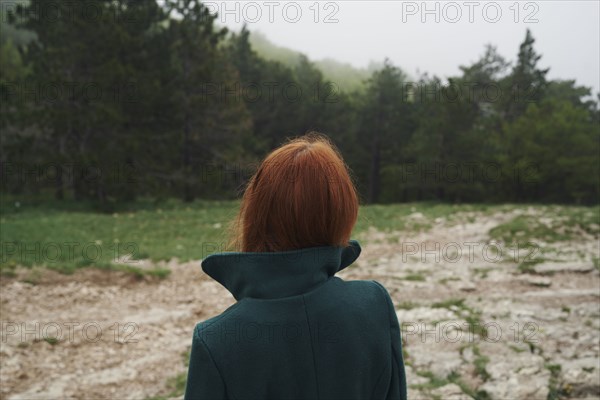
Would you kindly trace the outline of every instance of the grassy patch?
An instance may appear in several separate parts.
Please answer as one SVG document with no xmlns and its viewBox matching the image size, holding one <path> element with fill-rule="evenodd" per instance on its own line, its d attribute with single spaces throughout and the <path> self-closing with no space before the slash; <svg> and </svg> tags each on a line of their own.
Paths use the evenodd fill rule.
<svg viewBox="0 0 600 400">
<path fill-rule="evenodd" d="M 483 204 L 450 204 L 431 202 L 421 202 L 419 203 L 409 203 L 378 205 L 369 205 L 361 207 L 356 227 L 356 232 L 366 231 L 371 225 L 378 230 L 387 232 L 394 231 L 402 231 L 417 232 L 429 230 L 436 218 L 445 218 L 450 220 L 454 218 L 457 213 L 470 212 L 488 212 L 492 210 L 499 210 L 503 206 L 495 206 Z M 418 213 L 423 215 L 416 218 L 410 217 Z"/>
<path fill-rule="evenodd" d="M 403 360 L 405 365 L 410 366 L 412 365 L 412 362 L 409 354 L 406 348 L 406 344 L 404 339 L 403 338 L 402 348 L 402 352 Z"/>
<path fill-rule="evenodd" d="M 489 272 L 493 270 L 494 268 L 487 267 L 483 267 L 481 268 L 475 268 L 473 269 L 473 273 L 481 279 L 483 279 L 487 278 Z"/>
<path fill-rule="evenodd" d="M 466 307 L 464 304 L 465 299 L 463 298 L 453 298 L 439 302 L 433 303 L 432 306 L 434 308 L 444 308 L 451 309 L 451 307 L 456 307 L 460 309 Z"/>
<path fill-rule="evenodd" d="M 521 248 L 535 247 L 538 241 L 550 243 L 577 239 L 586 234 L 598 237 L 600 233 L 600 206 L 586 207 L 570 206 L 572 207 L 539 207 L 540 216 L 522 215 L 516 217 L 510 221 L 495 227 L 489 231 L 489 235 L 493 239 L 502 241 L 507 244 L 515 245 Z"/>
<path fill-rule="evenodd" d="M 558 400 L 563 398 L 569 395 L 568 389 L 562 387 L 560 382 L 561 364 L 545 364 L 545 368 L 549 370 L 551 374 L 549 381 L 549 392 L 546 400 Z"/>
<path fill-rule="evenodd" d="M 409 281 L 425 281 L 426 279 L 424 275 L 416 273 L 412 273 L 414 274 L 409 274 L 402 277 L 401 279 Z"/>
<path fill-rule="evenodd" d="M 458 281 L 461 279 L 457 277 L 446 277 L 448 278 L 443 278 L 438 281 L 441 284 L 446 285 L 448 282 L 453 281 Z"/>
<path fill-rule="evenodd" d="M 538 346 L 534 343 L 526 338 L 522 341 L 529 346 L 529 349 L 530 353 L 535 354 L 537 354 L 536 353 L 541 355 L 543 352 L 542 348 Z"/>
<path fill-rule="evenodd" d="M 17 265 L 13 260 L 9 262 L 0 262 L 0 277 L 4 277 L 11 278 L 16 276 L 16 269 Z"/>
<path fill-rule="evenodd" d="M 535 273 L 535 265 L 539 264 L 545 261 L 548 261 L 543 258 L 539 258 L 537 259 L 525 260 L 520 263 L 517 267 L 517 269 L 520 273 L 524 274 L 528 273 L 530 274 Z"/>
<path fill-rule="evenodd" d="M 402 302 L 397 305 L 396 309 L 401 310 L 399 309 L 405 310 L 409 310 L 415 308 L 419 306 L 418 304 L 413 302 L 408 301 L 406 302 Z"/>
<path fill-rule="evenodd" d="M 158 201 L 142 199 L 134 203 L 121 205 L 110 213 L 100 213 L 84 202 L 46 200 L 42 202 L 3 196 L 0 205 L 0 221 L 3 227 L 0 232 L 1 250 L 0 274 L 13 277 L 14 266 L 43 266 L 69 274 L 78 268 L 93 266 L 103 268 L 122 257 L 133 259 L 168 260 L 175 257 L 182 261 L 203 259 L 210 254 L 226 250 L 227 235 L 226 226 L 234 218 L 239 207 L 239 201 L 211 201 L 199 200 L 187 203 L 172 199 Z M 462 211 L 479 210 L 479 205 L 455 205 L 431 203 L 407 203 L 409 204 L 371 205 L 361 207 L 357 224 L 354 231 L 355 236 L 371 227 L 381 231 L 418 230 L 429 229 L 432 219 Z M 413 213 L 421 213 L 423 218 L 406 218 Z M 13 205 L 18 202 L 19 208 Z"/>
<path fill-rule="evenodd" d="M 514 345 L 508 345 L 508 347 L 512 350 L 517 353 L 521 353 L 526 351 L 527 350 L 518 347 Z"/>
<path fill-rule="evenodd" d="M 489 400 L 490 398 L 489 394 L 482 390 L 477 390 L 471 387 L 465 382 L 462 379 L 458 373 L 454 371 L 449 374 L 445 377 L 436 376 L 432 371 L 416 371 L 417 375 L 427 378 L 429 382 L 423 384 L 411 385 L 411 388 L 428 392 L 451 383 L 453 383 L 460 387 L 464 393 L 476 400 Z"/>
<path fill-rule="evenodd" d="M 465 298 L 451 298 L 446 300 L 432 304 L 432 308 L 445 308 L 455 312 L 458 316 L 466 321 L 467 325 L 466 330 L 471 333 L 479 335 L 483 339 L 487 338 L 487 329 L 484 325 L 481 319 L 481 312 L 465 304 Z"/>
<path fill-rule="evenodd" d="M 476 374 L 485 382 L 490 378 L 490 376 L 486 368 L 489 361 L 488 357 L 481 354 L 478 346 L 473 346 L 473 352 L 475 356 L 474 362 L 473 362 L 475 369 Z"/>
<path fill-rule="evenodd" d="M 239 200 L 217 201 L 199 200 L 187 203 L 172 199 L 162 200 L 141 199 L 133 203 L 120 205 L 109 213 L 101 213 L 85 202 L 21 199 L 11 196 L 1 196 L 0 201 L 0 275 L 13 277 L 15 266 L 42 266 L 67 273 L 83 267 L 95 266 L 102 268 L 123 257 L 131 259 L 148 259 L 154 262 L 176 258 L 182 261 L 199 260 L 210 254 L 226 250 L 226 226 L 235 216 L 239 206 Z M 354 238 L 372 227 L 382 232 L 413 232 L 430 229 L 438 218 L 451 222 L 463 221 L 466 212 L 471 219 L 481 215 L 522 207 L 513 205 L 457 205 L 429 202 L 381 205 L 367 205 L 360 208 L 358 221 L 354 231 Z M 564 239 L 584 232 L 595 235 L 599 234 L 598 221 L 600 207 L 564 207 L 556 208 L 536 206 L 542 214 L 550 216 L 553 222 L 549 225 L 539 222 L 537 217 L 522 216 L 491 230 L 491 236 L 517 242 L 535 239 Z M 167 271 L 152 271 L 149 275 L 166 276 Z M 401 237 L 393 233 L 387 240 L 397 241 Z M 599 260 L 594 260 L 595 265 L 600 269 Z M 139 274 L 135 269 L 129 269 L 132 274 Z"/>
<path fill-rule="evenodd" d="M 436 375 L 430 371 L 417 371 L 417 375 L 429 379 L 429 382 L 423 384 L 413 385 L 413 388 L 418 389 L 425 390 L 429 390 L 438 388 L 444 386 L 449 383 L 449 380 L 442 377 Z"/>
<path fill-rule="evenodd" d="M 489 400 L 491 399 L 489 395 L 486 391 L 482 390 L 477 390 L 473 388 L 466 383 L 461 378 L 456 372 L 452 372 L 452 373 L 448 375 L 448 380 L 453 383 L 460 387 L 463 392 L 468 395 L 474 399 L 479 400 Z"/>
<path fill-rule="evenodd" d="M 45 341 L 50 344 L 53 345 L 55 345 L 59 343 L 59 340 L 55 337 L 45 337 L 44 340 Z"/>
<path fill-rule="evenodd" d="M 182 372 L 167 379 L 165 386 L 166 386 L 166 395 L 160 395 L 148 398 L 145 400 L 166 400 L 170 398 L 179 397 L 183 396 L 185 391 L 187 380 L 187 372 Z M 182 360 L 186 368 L 189 366 L 190 351 L 182 353 Z"/>
<path fill-rule="evenodd" d="M 160 279 L 164 279 L 170 275 L 170 269 L 166 268 L 156 267 L 149 269 L 140 268 L 132 265 L 107 263 L 101 263 L 103 264 L 93 265 L 93 266 L 100 269 L 114 271 L 119 271 L 127 273 L 133 275 L 136 279 L 141 279 L 147 276 L 150 277 L 154 277 Z"/>
<path fill-rule="evenodd" d="M 45 342 L 53 346 L 54 346 L 60 343 L 59 337 L 47 335 L 49 336 L 35 337 L 31 343 L 35 343 Z M 29 347 L 30 343 L 28 342 L 21 342 L 18 344 L 18 348 L 24 349 Z"/>
<path fill-rule="evenodd" d="M 167 260 L 176 257 L 183 261 L 203 258 L 209 254 L 224 250 L 226 241 L 225 230 L 228 221 L 234 217 L 238 203 L 234 201 L 198 201 L 188 204 L 173 200 L 148 206 L 145 202 L 135 203 L 130 210 L 106 214 L 82 210 L 78 204 L 72 203 L 73 211 L 42 205 L 22 205 L 17 213 L 2 206 L 0 216 L 2 227 L 0 231 L 2 272 L 10 274 L 15 264 L 29 267 L 38 265 L 68 273 L 78 268 L 92 266 L 105 268 L 119 257 L 128 257 L 132 259 L 148 258 L 154 261 Z M 165 276 L 167 271 L 151 271 L 150 275 Z M 124 268 L 134 274 L 139 272 L 135 268 Z"/>
<path fill-rule="evenodd" d="M 22 280 L 23 282 L 28 283 L 32 285 L 37 285 L 40 281 L 42 277 L 41 272 L 39 268 L 35 268 L 30 271 L 27 274 Z"/>
<path fill-rule="evenodd" d="M 531 247 L 535 242 L 535 240 L 554 241 L 565 240 L 569 238 L 559 234 L 548 226 L 537 222 L 537 218 L 530 216 L 518 216 L 512 220 L 503 224 L 498 225 L 490 230 L 489 234 L 492 239 L 503 241 L 504 243 L 516 245 L 520 248 Z"/>
</svg>

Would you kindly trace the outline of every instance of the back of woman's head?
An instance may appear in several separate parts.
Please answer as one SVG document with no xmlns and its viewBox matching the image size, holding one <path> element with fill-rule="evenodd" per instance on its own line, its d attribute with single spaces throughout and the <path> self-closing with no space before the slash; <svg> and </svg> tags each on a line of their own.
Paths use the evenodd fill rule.
<svg viewBox="0 0 600 400">
<path fill-rule="evenodd" d="M 293 139 L 271 152 L 263 161 L 254 175 L 249 181 L 243 196 L 239 213 L 234 225 L 233 247 L 243 252 L 266 252 L 283 251 L 318 246 L 343 246 L 347 245 L 358 214 L 358 196 L 349 174 L 348 169 L 336 147 L 325 136 L 315 133 L 310 133 L 304 136 Z"/>
</svg>

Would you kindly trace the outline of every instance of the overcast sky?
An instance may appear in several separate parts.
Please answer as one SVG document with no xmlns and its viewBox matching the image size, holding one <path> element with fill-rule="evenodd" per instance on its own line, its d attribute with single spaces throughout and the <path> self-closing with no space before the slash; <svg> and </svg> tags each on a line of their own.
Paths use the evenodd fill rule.
<svg viewBox="0 0 600 400">
<path fill-rule="evenodd" d="M 600 88 L 600 0 L 578 1 L 471 1 L 467 0 L 454 2 L 368 1 L 347 0 L 331 2 L 299 1 L 295 2 L 269 1 L 244 2 L 228 1 L 204 2 L 220 13 L 220 22 L 237 31 L 245 21 L 250 29 L 262 31 L 272 42 L 304 53 L 314 60 L 330 57 L 360 67 L 366 67 L 372 61 L 381 61 L 387 56 L 414 78 L 420 70 L 443 78 L 460 73 L 457 66 L 471 64 L 483 53 L 485 44 L 490 43 L 496 45 L 500 54 L 510 61 L 515 61 L 519 44 L 523 41 L 526 29 L 530 28 L 536 40 L 535 49 L 543 56 L 540 62 L 541 67 L 550 67 L 549 78 L 574 79 L 580 84 L 592 87 L 596 94 Z"/>
</svg>

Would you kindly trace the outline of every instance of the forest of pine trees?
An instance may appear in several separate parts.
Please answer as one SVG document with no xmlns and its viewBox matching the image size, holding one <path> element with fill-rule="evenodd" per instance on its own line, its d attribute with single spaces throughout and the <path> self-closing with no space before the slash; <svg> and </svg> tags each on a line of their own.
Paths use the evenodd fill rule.
<svg viewBox="0 0 600 400">
<path fill-rule="evenodd" d="M 116 0 L 53 1 L 65 17 L 49 19 L 38 12 L 45 0 L 32 0 L 12 11 L 3 8 L 0 69 L 1 108 L 0 112 L 2 193 L 95 202 L 102 210 L 141 197 L 161 198 L 176 197 L 188 201 L 198 198 L 225 199 L 236 196 L 258 161 L 287 138 L 315 130 L 326 134 L 337 144 L 350 167 L 364 202 L 377 203 L 431 200 L 453 202 L 542 202 L 594 204 L 600 200 L 600 118 L 598 95 L 572 81 L 549 80 L 532 33 L 528 30 L 511 64 L 489 44 L 477 62 L 460 68 L 462 75 L 443 80 L 426 74 L 414 79 L 388 61 L 357 89 L 349 93 L 327 78 L 306 56 L 293 66 L 262 58 L 250 45 L 250 31 L 230 32 L 215 25 L 215 17 L 197 0 Z M 91 5 L 103 12 L 91 19 L 81 10 Z"/>
</svg>

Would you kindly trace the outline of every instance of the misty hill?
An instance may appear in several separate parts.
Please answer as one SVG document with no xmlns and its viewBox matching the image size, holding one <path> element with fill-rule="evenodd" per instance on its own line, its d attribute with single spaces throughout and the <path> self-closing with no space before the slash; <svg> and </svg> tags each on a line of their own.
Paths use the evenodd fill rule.
<svg viewBox="0 0 600 400">
<path fill-rule="evenodd" d="M 316 67 L 322 71 L 327 80 L 337 83 L 341 90 L 350 91 L 360 89 L 373 71 L 380 68 L 383 65 L 379 63 L 371 63 L 368 68 L 357 68 L 347 63 L 343 63 L 330 58 L 316 61 L 312 60 Z M 297 66 L 302 53 L 273 43 L 262 33 L 258 31 L 252 30 L 250 36 L 250 42 L 253 48 L 264 58 L 280 62 L 291 67 Z"/>
</svg>

